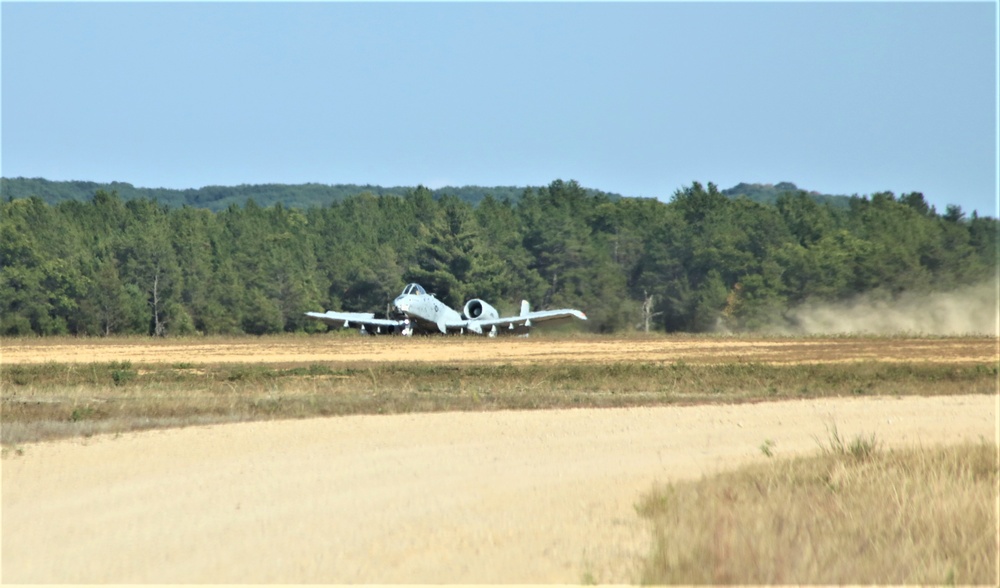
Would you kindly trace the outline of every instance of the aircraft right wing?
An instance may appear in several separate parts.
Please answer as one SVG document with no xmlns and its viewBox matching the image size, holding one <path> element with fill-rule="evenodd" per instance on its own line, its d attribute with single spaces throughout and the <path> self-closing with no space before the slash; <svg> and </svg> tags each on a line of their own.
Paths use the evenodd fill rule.
<svg viewBox="0 0 1000 588">
<path fill-rule="evenodd" d="M 403 326 L 404 322 L 400 320 L 375 318 L 373 313 L 338 312 L 334 311 L 328 311 L 324 313 L 306 312 L 306 316 L 317 319 L 331 325 L 349 328 L 358 328 L 363 331 L 379 333 L 386 331 L 390 332 L 398 327 Z"/>
</svg>

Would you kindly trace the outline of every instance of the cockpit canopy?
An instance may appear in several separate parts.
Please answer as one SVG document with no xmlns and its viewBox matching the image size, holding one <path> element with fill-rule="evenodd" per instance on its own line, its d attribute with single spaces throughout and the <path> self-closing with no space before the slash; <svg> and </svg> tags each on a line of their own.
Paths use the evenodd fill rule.
<svg viewBox="0 0 1000 588">
<path fill-rule="evenodd" d="M 406 286 L 403 291 L 401 295 L 426 295 L 426 292 L 423 287 L 416 283 L 411 283 Z"/>
</svg>

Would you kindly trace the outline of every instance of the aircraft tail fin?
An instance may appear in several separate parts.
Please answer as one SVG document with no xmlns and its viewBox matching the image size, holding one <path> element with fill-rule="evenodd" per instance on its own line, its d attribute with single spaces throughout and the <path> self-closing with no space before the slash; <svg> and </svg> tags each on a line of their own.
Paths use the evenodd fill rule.
<svg viewBox="0 0 1000 588">
<path fill-rule="evenodd" d="M 521 303 L 520 312 L 520 316 L 524 316 L 530 313 L 530 306 L 527 300 L 522 300 Z"/>
</svg>

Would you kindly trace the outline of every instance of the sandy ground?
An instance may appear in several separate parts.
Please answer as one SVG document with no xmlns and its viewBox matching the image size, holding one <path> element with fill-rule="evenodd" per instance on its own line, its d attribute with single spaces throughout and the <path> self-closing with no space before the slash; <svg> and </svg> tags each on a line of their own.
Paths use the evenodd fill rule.
<svg viewBox="0 0 1000 588">
<path fill-rule="evenodd" d="M 692 338 L 679 337 L 548 339 L 542 338 L 424 337 L 412 338 L 313 335 L 300 337 L 247 337 L 226 340 L 168 339 L 157 341 L 149 339 L 0 339 L 0 361 L 4 364 L 28 364 L 49 362 L 106 362 L 215 364 L 239 362 L 284 363 L 361 363 L 403 361 L 410 362 L 495 363 L 612 362 L 701 362 L 829 363 L 875 360 L 886 362 L 996 363 L 1000 357 L 997 337 L 955 338 Z"/>
<path fill-rule="evenodd" d="M 833 423 L 845 437 L 873 433 L 888 445 L 953 443 L 962 440 L 997 440 L 997 396 L 827 399 L 753 405 L 367 416 L 200 427 L 24 446 L 24 453 L 2 461 L 2 581 L 6 583 L 223 582 L 426 583 L 578 583 L 590 577 L 602 582 L 634 582 L 636 561 L 648 547 L 649 537 L 633 506 L 657 482 L 697 477 L 743 463 L 766 460 L 758 447 L 769 438 L 778 457 L 816 451 Z"/>
</svg>

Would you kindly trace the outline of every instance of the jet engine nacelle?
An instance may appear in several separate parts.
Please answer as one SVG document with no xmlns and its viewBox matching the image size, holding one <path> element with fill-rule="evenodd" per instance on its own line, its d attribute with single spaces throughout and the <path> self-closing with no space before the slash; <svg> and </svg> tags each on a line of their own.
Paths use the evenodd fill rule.
<svg viewBox="0 0 1000 588">
<path fill-rule="evenodd" d="M 486 302 L 478 299 L 472 299 L 467 302 L 463 309 L 464 316 L 469 320 L 487 320 L 499 318 L 499 314 L 496 309 Z"/>
</svg>

